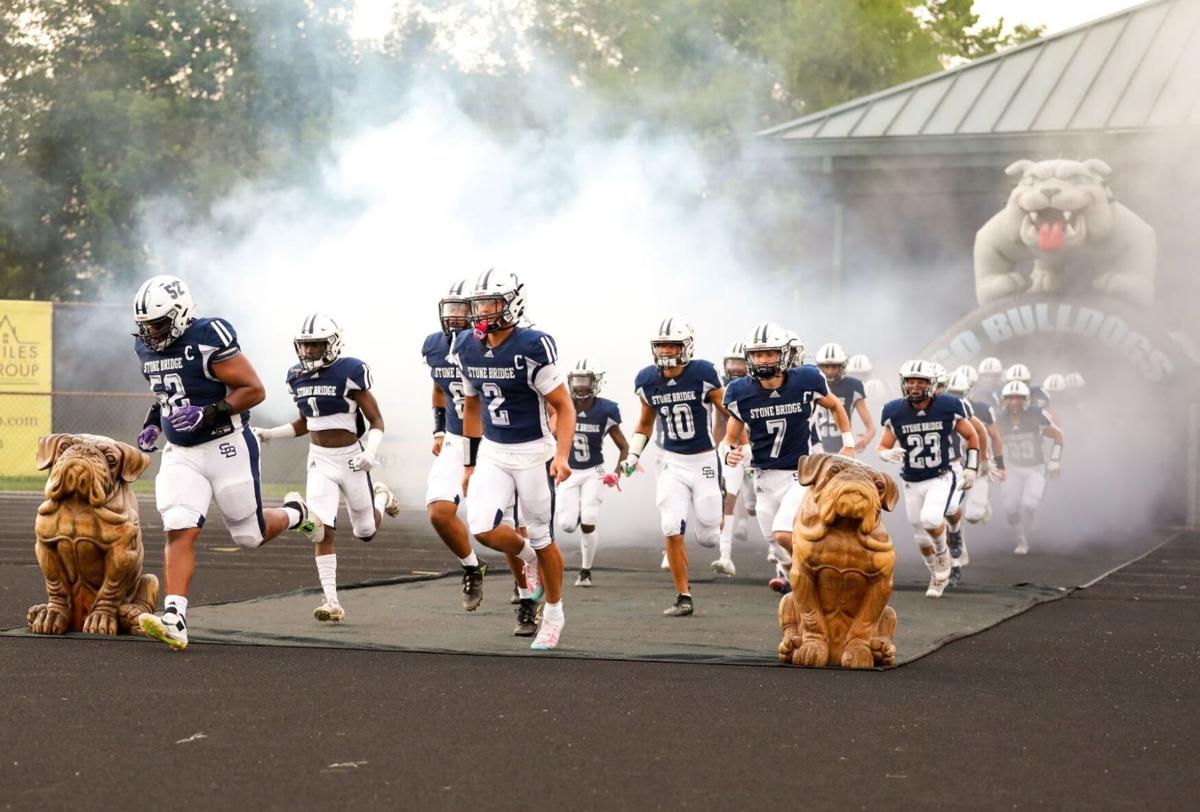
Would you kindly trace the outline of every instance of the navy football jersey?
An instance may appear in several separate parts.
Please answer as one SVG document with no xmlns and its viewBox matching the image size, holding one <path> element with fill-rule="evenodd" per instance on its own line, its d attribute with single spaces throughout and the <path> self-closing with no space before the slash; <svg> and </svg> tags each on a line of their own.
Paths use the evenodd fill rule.
<svg viewBox="0 0 1200 812">
<path fill-rule="evenodd" d="M 829 383 L 829 391 L 842 400 L 845 409 L 853 424 L 855 403 L 866 398 L 863 382 L 856 378 L 845 376 Z M 838 453 L 843 446 L 841 435 L 832 411 L 818 407 L 816 419 L 817 432 L 824 450 L 829 453 Z"/>
<path fill-rule="evenodd" d="M 563 383 L 564 374 L 556 368 L 557 350 L 553 337 L 538 330 L 519 326 L 498 347 L 489 347 L 474 336 L 473 331 L 464 330 L 455 338 L 453 359 L 461 370 L 465 395 L 478 395 L 482 406 L 483 434 L 490 441 L 507 444 L 526 443 L 551 436 L 544 395 Z"/>
<path fill-rule="evenodd" d="M 969 401 L 973 411 L 973 415 L 979 419 L 985 426 L 989 426 L 995 422 L 996 412 L 995 408 L 988 402 L 980 400 Z"/>
<path fill-rule="evenodd" d="M 436 385 L 442 390 L 447 404 L 446 415 L 446 433 L 462 436 L 463 430 L 463 387 L 460 370 L 450 359 L 452 352 L 451 337 L 440 331 L 430 335 L 425 339 L 422 349 L 422 355 L 430 370 L 431 377 Z"/>
<path fill-rule="evenodd" d="M 343 356 L 326 366 L 305 372 L 299 364 L 292 367 L 287 374 L 287 386 L 300 412 L 305 418 L 309 430 L 345 429 L 361 435 L 363 427 L 360 423 L 358 405 L 351 393 L 356 390 L 369 390 L 373 383 L 371 373 L 367 364 L 356 358 Z"/>
<path fill-rule="evenodd" d="M 1031 406 L 1019 412 L 1016 418 L 1006 410 L 997 418 L 997 424 L 1004 442 L 1006 465 L 1035 466 L 1043 464 L 1043 429 L 1053 424 L 1044 409 Z"/>
<path fill-rule="evenodd" d="M 755 379 L 748 377 L 733 382 L 725 393 L 724 402 L 731 415 L 748 426 L 750 436 L 752 464 L 754 468 L 795 470 L 801 457 L 808 455 L 815 444 L 813 429 L 817 407 L 815 401 L 829 393 L 829 386 L 823 374 L 814 366 L 805 365 L 786 371 L 783 385 L 777 389 L 766 389 Z"/>
<path fill-rule="evenodd" d="M 956 423 L 968 416 L 964 401 L 958 397 L 939 395 L 932 399 L 928 407 L 919 411 L 905 399 L 894 399 L 884 406 L 881 423 L 891 429 L 899 446 L 907 452 L 902 464 L 901 479 L 912 482 L 935 478 L 948 469 L 956 456 Z"/>
<path fill-rule="evenodd" d="M 643 368 L 635 378 L 635 390 L 639 397 L 653 409 L 656 415 L 656 422 L 662 430 L 661 443 L 665 451 L 688 454 L 709 451 L 714 448 L 711 435 L 713 406 L 707 398 L 712 390 L 721 388 L 720 378 L 714 365 L 708 361 L 696 359 L 691 361 L 677 378 L 668 378 L 654 365 Z"/>
<path fill-rule="evenodd" d="M 249 411 L 221 418 L 213 425 L 185 433 L 176 431 L 166 418 L 177 408 L 192 405 L 203 407 L 224 400 L 229 388 L 215 376 L 212 368 L 214 364 L 233 358 L 241 352 L 235 331 L 229 323 L 219 318 L 201 318 L 194 320 L 181 336 L 160 352 L 151 349 L 138 337 L 134 337 L 134 347 L 142 366 L 142 373 L 162 407 L 161 426 L 169 442 L 181 446 L 195 446 L 216 438 L 229 435 L 245 426 L 249 419 Z"/>
<path fill-rule="evenodd" d="M 620 425 L 621 419 L 618 404 L 612 400 L 596 397 L 586 410 L 580 409 L 577 402 L 576 423 L 569 464 L 572 469 L 580 470 L 593 468 L 603 463 L 603 441 L 611 427 Z"/>
<path fill-rule="evenodd" d="M 1030 385 L 1030 405 L 1039 409 L 1044 409 L 1050 402 L 1050 397 L 1042 387 L 1035 385 Z"/>
</svg>

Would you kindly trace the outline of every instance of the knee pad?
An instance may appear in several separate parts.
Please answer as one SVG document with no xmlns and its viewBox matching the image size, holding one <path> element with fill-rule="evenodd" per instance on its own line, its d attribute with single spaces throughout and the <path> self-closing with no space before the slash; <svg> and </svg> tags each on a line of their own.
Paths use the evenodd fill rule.
<svg viewBox="0 0 1200 812">
<path fill-rule="evenodd" d="M 372 512 L 368 517 L 364 517 L 358 522 L 354 521 L 355 517 L 351 516 L 351 528 L 353 536 L 361 541 L 370 541 L 377 534 L 378 527 Z"/>
<path fill-rule="evenodd" d="M 697 524 L 695 535 L 697 542 L 702 546 L 708 548 L 714 548 L 718 546 L 720 535 L 720 530 L 719 526 L 705 525 Z"/>
<path fill-rule="evenodd" d="M 941 527 L 945 519 L 940 507 L 935 506 L 932 508 L 926 508 L 922 510 L 920 518 L 920 525 L 922 529 L 929 533 L 931 533 Z"/>
<path fill-rule="evenodd" d="M 554 519 L 554 524 L 557 524 L 559 533 L 573 533 L 580 525 L 580 517 L 576 516 L 569 516 L 564 513 L 560 513 Z"/>
<path fill-rule="evenodd" d="M 204 518 L 199 512 L 192 509 L 180 506 L 170 506 L 160 512 L 165 531 L 182 530 L 202 527 L 204 523 Z"/>
<path fill-rule="evenodd" d="M 258 547 L 263 541 L 263 532 L 259 525 L 257 516 L 252 516 L 235 521 L 225 520 L 231 537 L 238 547 L 245 549 L 252 549 Z"/>
</svg>

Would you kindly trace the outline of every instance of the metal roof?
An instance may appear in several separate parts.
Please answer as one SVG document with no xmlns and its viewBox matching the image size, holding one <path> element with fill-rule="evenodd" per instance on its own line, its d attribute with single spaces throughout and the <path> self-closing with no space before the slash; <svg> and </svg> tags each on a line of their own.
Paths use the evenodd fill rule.
<svg viewBox="0 0 1200 812">
<path fill-rule="evenodd" d="M 974 136 L 1005 141 L 1020 136 L 1175 128 L 1200 125 L 1200 0 L 1153 0 L 1079 26 L 762 131 L 759 135 L 814 155 L 834 153 L 853 143 L 861 150 L 869 141 L 885 153 L 893 146 L 925 140 L 945 143 L 949 136 Z"/>
</svg>

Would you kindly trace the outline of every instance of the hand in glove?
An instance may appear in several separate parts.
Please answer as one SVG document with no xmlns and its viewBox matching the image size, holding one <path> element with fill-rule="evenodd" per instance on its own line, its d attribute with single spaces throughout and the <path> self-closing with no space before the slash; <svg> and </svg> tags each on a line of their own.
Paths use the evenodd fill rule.
<svg viewBox="0 0 1200 812">
<path fill-rule="evenodd" d="M 378 460 L 372 452 L 364 450 L 359 453 L 351 457 L 349 461 L 349 466 L 352 471 L 359 472 L 368 472 L 379 465 Z"/>
<path fill-rule="evenodd" d="M 156 442 L 161 434 L 161 429 L 155 425 L 150 425 L 143 428 L 137 438 L 136 443 L 139 449 L 147 453 L 155 451 L 157 448 Z"/>
<path fill-rule="evenodd" d="M 904 460 L 906 453 L 902 447 L 898 446 L 894 446 L 890 448 L 881 450 L 879 453 L 880 458 L 887 462 L 898 464 Z"/>
</svg>

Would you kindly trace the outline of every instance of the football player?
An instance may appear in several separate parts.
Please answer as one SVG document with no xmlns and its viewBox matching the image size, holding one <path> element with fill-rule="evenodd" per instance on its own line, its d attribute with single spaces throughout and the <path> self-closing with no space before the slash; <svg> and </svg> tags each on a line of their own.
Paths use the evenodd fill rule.
<svg viewBox="0 0 1200 812">
<path fill-rule="evenodd" d="M 688 579 L 688 560 L 684 542 L 689 506 L 694 514 L 696 540 L 705 547 L 716 547 L 719 541 L 723 499 L 720 468 L 712 436 L 712 410 L 725 411 L 721 401 L 724 389 L 715 366 L 707 360 L 694 359 L 694 329 L 685 319 L 675 316 L 663 319 L 650 340 L 653 363 L 636 374 L 635 388 L 642 405 L 623 470 L 627 476 L 633 474 L 655 424 L 661 429 L 661 466 L 657 480 L 656 495 L 669 566 L 676 591 L 676 600 L 663 614 L 676 617 L 692 615 L 694 607 Z"/>
<path fill-rule="evenodd" d="M 764 538 L 777 547 L 772 549 L 781 565 L 791 565 L 792 529 L 805 490 L 797 481 L 799 459 L 809 454 L 815 444 L 812 430 L 817 406 L 829 409 L 841 431 L 842 453 L 854 457 L 854 439 L 850 431 L 850 421 L 840 398 L 831 392 L 825 376 L 810 364 L 788 369 L 788 335 L 778 324 L 767 322 L 758 325 L 744 343 L 749 376 L 734 381 L 724 394 L 724 402 L 730 416 L 725 436 L 718 448 L 718 455 L 733 467 L 741 463 L 743 456 L 742 437 L 748 432 L 751 446 L 750 461 L 758 503 L 757 515 Z M 786 580 L 777 577 L 770 583 L 777 591 L 787 591 Z"/>
<path fill-rule="evenodd" d="M 945 515 L 957 501 L 959 489 L 968 490 L 974 485 L 979 465 L 979 439 L 960 398 L 934 394 L 937 375 L 935 366 L 928 361 L 912 360 L 902 365 L 899 378 L 904 397 L 887 403 L 882 412 L 883 433 L 877 450 L 882 460 L 901 464 L 901 477 L 904 482 L 906 512 L 915 532 L 915 539 L 931 575 L 926 597 L 940 598 L 949 582 L 952 567 L 947 542 Z M 956 433 L 966 442 L 966 457 L 961 483 L 953 468 Z"/>
<path fill-rule="evenodd" d="M 383 481 L 372 482 L 370 472 L 379 466 L 378 454 L 384 435 L 384 423 L 378 403 L 371 390 L 374 382 L 368 365 L 357 358 L 342 355 L 344 341 L 341 328 L 329 315 L 313 313 L 305 317 L 292 342 L 299 362 L 287 371 L 287 385 L 300 414 L 295 421 L 268 429 L 251 428 L 261 444 L 307 434 L 310 439 L 305 497 L 310 509 L 325 527 L 323 538 L 314 548 L 316 566 L 324 597 L 323 603 L 314 610 L 314 617 L 321 622 L 341 622 L 346 615 L 337 595 L 334 535 L 340 497 L 345 500 L 354 537 L 367 543 L 375 536 L 383 511 L 393 517 L 399 514 L 399 502 Z M 363 422 L 369 425 L 362 443 Z"/>
<path fill-rule="evenodd" d="M 463 606 L 468 612 L 477 609 L 483 599 L 483 581 L 486 569 L 471 546 L 467 528 L 456 512 L 462 499 L 463 463 L 463 387 L 460 370 L 452 361 L 454 338 L 470 326 L 469 282 L 460 279 L 440 300 L 438 306 L 441 329 L 427 336 L 422 347 L 422 354 L 432 379 L 433 438 L 432 451 L 435 458 L 427 478 L 426 502 L 429 521 L 436 532 L 463 568 L 462 582 Z M 514 577 L 520 572 L 521 566 L 514 566 Z"/>
<path fill-rule="evenodd" d="M 1017 544 L 1013 552 L 1021 556 L 1029 551 L 1028 533 L 1032 530 L 1036 511 L 1044 494 L 1047 476 L 1052 479 L 1057 478 L 1060 471 L 1063 440 L 1063 434 L 1045 410 L 1033 404 L 1029 387 L 1023 381 L 1015 380 L 1007 383 L 1002 391 L 1003 412 L 998 421 L 1007 452 L 1007 480 L 1004 487 L 1004 501 L 1009 523 L 1014 529 Z M 1042 437 L 1050 438 L 1053 442 L 1048 463 L 1045 459 L 1042 444 Z"/>
<path fill-rule="evenodd" d="M 629 445 L 620 427 L 621 417 L 618 404 L 614 401 L 599 397 L 605 373 L 591 365 L 587 359 L 581 359 L 567 376 L 567 387 L 575 406 L 576 420 L 569 461 L 572 476 L 558 485 L 556 509 L 560 531 L 565 532 L 581 531 L 581 566 L 573 585 L 589 588 L 592 584 L 592 568 L 598 544 L 597 521 L 604 488 L 618 486 L 621 465 L 628 453 Z M 605 436 L 611 438 L 618 450 L 618 461 L 613 471 L 604 472 L 603 443 Z"/>
<path fill-rule="evenodd" d="M 532 648 L 539 651 L 557 648 L 565 622 L 562 604 L 563 557 L 553 538 L 555 486 L 572 476 L 568 461 L 574 433 L 560 430 L 556 439 L 550 431 L 548 404 L 562 426 L 575 426 L 576 413 L 561 370 L 557 366 L 557 347 L 551 335 L 518 324 L 525 311 L 524 287 L 515 274 L 489 269 L 479 276 L 470 297 L 473 330 L 462 331 L 454 342 L 454 358 L 463 375 L 465 448 L 464 493 L 468 490 L 468 526 L 475 539 L 496 550 L 522 558 L 528 574 L 539 573 L 546 603 Z M 537 614 L 531 583 L 519 598 L 515 634 L 526 635 Z M 500 520 L 514 499 L 529 540 Z"/>
<path fill-rule="evenodd" d="M 964 519 L 973 524 L 985 521 L 990 514 L 990 506 L 988 502 L 989 481 L 1004 479 L 1003 447 L 995 421 L 995 412 L 990 403 L 970 400 L 970 377 L 961 367 L 948 377 L 946 391 L 948 395 L 962 399 L 980 441 L 980 476 L 971 489 L 963 492 L 961 500 L 947 517 L 948 543 L 952 561 L 951 585 L 956 585 L 961 580 L 962 568 L 969 564 L 969 556 L 961 524 Z M 956 438 L 959 461 L 964 455 L 961 449 L 961 438 Z M 961 465 L 955 472 L 961 476 Z"/>
<path fill-rule="evenodd" d="M 153 452 L 164 432 L 167 441 L 154 489 L 166 537 L 164 557 L 164 610 L 161 616 L 143 612 L 137 620 L 143 632 L 178 651 L 187 647 L 186 615 L 190 582 L 195 570 L 194 547 L 214 497 L 236 546 L 246 549 L 257 547 L 290 528 L 314 542 L 320 542 L 325 529 L 297 492 L 286 494 L 283 508 L 263 509 L 260 483 L 259 444 L 249 427 L 249 410 L 265 399 L 265 389 L 249 360 L 243 355 L 234 329 L 224 318 L 197 318 L 195 302 L 186 284 L 176 276 L 160 275 L 143 282 L 134 298 L 134 348 L 155 398 L 136 442 L 141 451 Z"/>
<path fill-rule="evenodd" d="M 992 401 L 993 405 L 998 407 L 1000 403 L 1000 391 L 1004 383 L 1003 377 L 1004 373 L 1004 368 L 1000 359 L 993 357 L 986 357 L 978 364 L 978 380 L 976 384 L 978 395 L 981 399 Z"/>
<path fill-rule="evenodd" d="M 732 577 L 737 572 L 732 559 L 732 548 L 735 537 L 745 541 L 745 531 L 742 518 L 738 516 L 739 504 L 747 515 L 754 515 L 754 504 L 753 487 L 744 487 L 750 474 L 743 464 L 731 467 L 722 460 L 722 479 L 726 490 L 723 500 L 723 516 L 719 540 L 719 557 L 711 563 L 712 571 Z M 747 375 L 744 342 L 738 341 L 731 345 L 723 359 L 722 385 L 727 388 L 732 382 Z M 724 437 L 728 419 L 725 413 L 717 411 L 714 416 L 714 438 Z"/>
<path fill-rule="evenodd" d="M 1050 402 L 1050 398 L 1046 391 L 1032 383 L 1032 373 L 1026 365 L 1018 363 L 1007 368 L 1004 373 L 1004 384 L 1014 381 L 1019 381 L 1025 384 L 1030 392 L 1030 404 L 1036 408 L 1047 409 Z"/>
<path fill-rule="evenodd" d="M 817 364 L 829 384 L 829 390 L 842 401 L 846 413 L 852 417 L 856 411 L 864 426 L 863 434 L 858 435 L 854 447 L 857 453 L 863 451 L 876 433 L 870 413 L 863 382 L 846 374 L 849 359 L 840 344 L 830 342 L 822 346 L 816 354 Z M 841 433 L 830 410 L 822 408 L 817 413 L 818 436 L 826 453 L 838 453 L 842 447 Z"/>
</svg>

